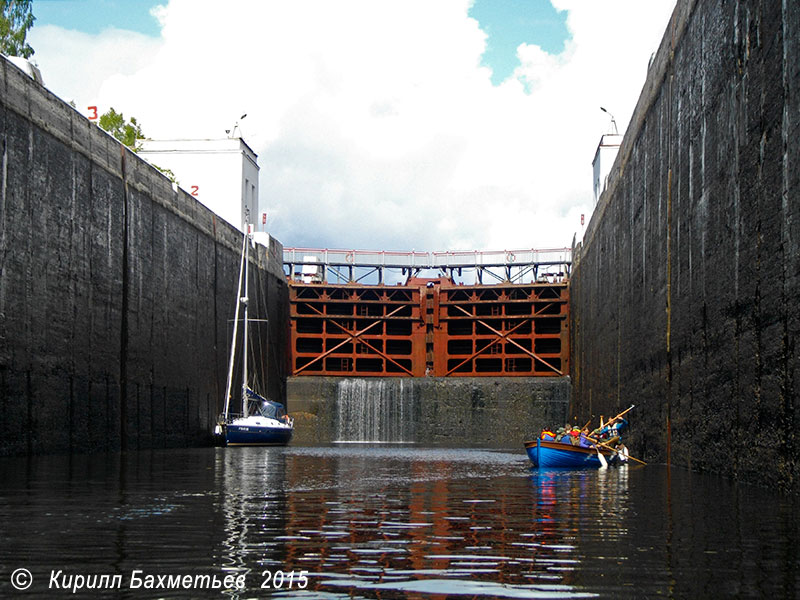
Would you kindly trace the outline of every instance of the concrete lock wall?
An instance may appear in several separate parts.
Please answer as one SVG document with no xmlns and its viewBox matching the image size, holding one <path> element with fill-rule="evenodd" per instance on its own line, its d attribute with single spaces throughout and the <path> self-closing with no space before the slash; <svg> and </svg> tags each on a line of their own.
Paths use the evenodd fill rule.
<svg viewBox="0 0 800 600">
<path fill-rule="evenodd" d="M 614 414 L 633 403 L 631 448 L 646 458 L 788 487 L 798 481 L 798 340 L 800 321 L 800 4 L 793 2 L 680 0 L 656 55 L 609 181 L 577 253 L 572 279 L 574 409 L 579 414 Z"/>
<path fill-rule="evenodd" d="M 372 441 L 413 443 L 427 445 L 509 448 L 521 449 L 524 441 L 535 439 L 543 427 L 556 427 L 567 419 L 571 387 L 569 378 L 511 377 L 344 378 L 336 377 L 297 376 L 288 379 L 288 398 L 296 424 L 294 444 Z"/>
<path fill-rule="evenodd" d="M 207 443 L 222 401 L 241 249 L 241 233 L 212 213 L 76 111 L 3 59 L 0 63 L 0 127 L 2 158 L 0 192 L 0 454 L 10 454 L 172 446 Z M 268 315 L 273 326 L 261 343 L 272 350 L 269 378 L 270 395 L 285 401 L 285 365 L 282 348 L 287 344 L 288 294 L 282 270 L 282 246 L 272 239 L 269 249 L 259 246 L 251 281 L 251 311 Z"/>
</svg>

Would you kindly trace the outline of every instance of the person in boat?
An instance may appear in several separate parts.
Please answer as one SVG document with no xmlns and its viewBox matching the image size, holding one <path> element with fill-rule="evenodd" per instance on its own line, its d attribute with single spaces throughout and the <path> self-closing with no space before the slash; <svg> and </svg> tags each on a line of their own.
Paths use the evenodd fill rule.
<svg viewBox="0 0 800 600">
<path fill-rule="evenodd" d="M 549 430 L 546 429 L 542 431 L 540 435 L 540 439 L 544 441 L 554 441 L 556 438 L 556 434 L 553 432 Z"/>
<path fill-rule="evenodd" d="M 626 463 L 629 457 L 629 453 L 627 447 L 621 441 L 616 448 L 617 452 L 616 455 L 620 463 Z"/>
<path fill-rule="evenodd" d="M 621 437 L 622 430 L 626 428 L 628 424 L 627 420 L 619 416 L 611 426 L 610 434 L 612 438 L 615 436 Z"/>
<path fill-rule="evenodd" d="M 601 439 L 607 439 L 616 437 L 620 437 L 622 430 L 629 424 L 623 417 L 616 417 L 604 425 L 592 432 L 592 436 Z"/>
<path fill-rule="evenodd" d="M 589 430 L 588 427 L 584 427 L 584 429 L 580 431 L 579 440 L 578 444 L 580 447 L 589 448 L 593 446 L 592 442 L 590 442 L 588 438 L 589 434 Z"/>
<path fill-rule="evenodd" d="M 570 436 L 570 443 L 574 446 L 580 446 L 580 439 L 581 431 L 579 427 L 573 426 L 569 434 Z"/>
<path fill-rule="evenodd" d="M 558 433 L 556 437 L 556 441 L 558 442 L 570 444 L 572 443 L 571 439 L 571 435 L 572 427 L 568 422 L 563 428 L 559 428 Z"/>
</svg>

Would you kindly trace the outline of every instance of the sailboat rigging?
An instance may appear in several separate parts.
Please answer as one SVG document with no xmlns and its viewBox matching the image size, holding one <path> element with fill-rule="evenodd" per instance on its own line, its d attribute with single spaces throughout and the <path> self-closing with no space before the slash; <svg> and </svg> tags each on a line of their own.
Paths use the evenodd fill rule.
<svg viewBox="0 0 800 600">
<path fill-rule="evenodd" d="M 248 278 L 249 260 L 249 248 L 251 241 L 250 225 L 246 227 L 248 231 L 244 234 L 237 290 L 237 297 L 223 411 L 215 428 L 215 434 L 224 436 L 225 445 L 285 445 L 290 441 L 293 433 L 293 419 L 287 415 L 284 406 L 280 403 L 269 400 L 251 388 L 251 379 L 248 371 L 249 355 L 248 337 L 249 333 L 249 286 Z M 242 361 L 241 414 L 231 413 L 231 405 L 240 308 L 242 313 Z"/>
</svg>

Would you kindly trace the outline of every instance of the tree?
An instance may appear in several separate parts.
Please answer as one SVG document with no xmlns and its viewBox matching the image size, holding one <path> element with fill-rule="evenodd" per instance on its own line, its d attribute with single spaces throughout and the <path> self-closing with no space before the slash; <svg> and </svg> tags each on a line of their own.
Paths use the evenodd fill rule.
<svg viewBox="0 0 800 600">
<path fill-rule="evenodd" d="M 99 117 L 99 126 L 121 142 L 136 152 L 138 149 L 136 141 L 145 137 L 140 126 L 135 117 L 131 117 L 129 122 L 126 121 L 122 113 L 118 113 L 112 108 Z"/>
<path fill-rule="evenodd" d="M 35 18 L 32 12 L 32 0 L 0 0 L 0 52 L 10 56 L 18 56 L 28 59 L 34 54 L 34 50 L 26 41 L 27 32 L 32 26 Z"/>
<path fill-rule="evenodd" d="M 171 169 L 163 168 L 153 163 L 150 163 L 152 167 L 153 167 L 159 171 L 169 179 L 173 183 L 180 186 L 180 182 L 177 179 L 174 173 Z"/>
<path fill-rule="evenodd" d="M 138 145 L 136 140 L 145 139 L 143 132 L 135 117 L 131 117 L 130 122 L 127 123 L 122 113 L 117 113 L 112 107 L 107 112 L 100 116 L 98 123 L 100 127 L 111 134 L 116 139 L 132 149 L 135 153 L 142 147 Z M 150 163 L 153 167 L 157 169 L 174 183 L 179 184 L 174 172 L 169 169 L 162 168 L 157 165 Z"/>
</svg>

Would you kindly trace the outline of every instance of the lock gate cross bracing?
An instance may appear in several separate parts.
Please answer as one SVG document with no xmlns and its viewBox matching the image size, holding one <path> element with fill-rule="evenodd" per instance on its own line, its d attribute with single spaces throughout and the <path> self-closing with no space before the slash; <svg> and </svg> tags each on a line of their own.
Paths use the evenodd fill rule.
<svg viewBox="0 0 800 600">
<path fill-rule="evenodd" d="M 346 250 L 287 249 L 284 253 L 284 267 L 288 269 L 290 300 L 291 375 L 380 377 L 527 376 L 563 377 L 569 373 L 569 249 L 486 252 L 393 253 Z M 398 271 L 404 279 L 394 284 L 386 283 L 387 272 Z M 378 279 L 374 284 L 364 283 L 366 278 Z M 466 276 L 471 282 L 457 281 Z"/>
</svg>

